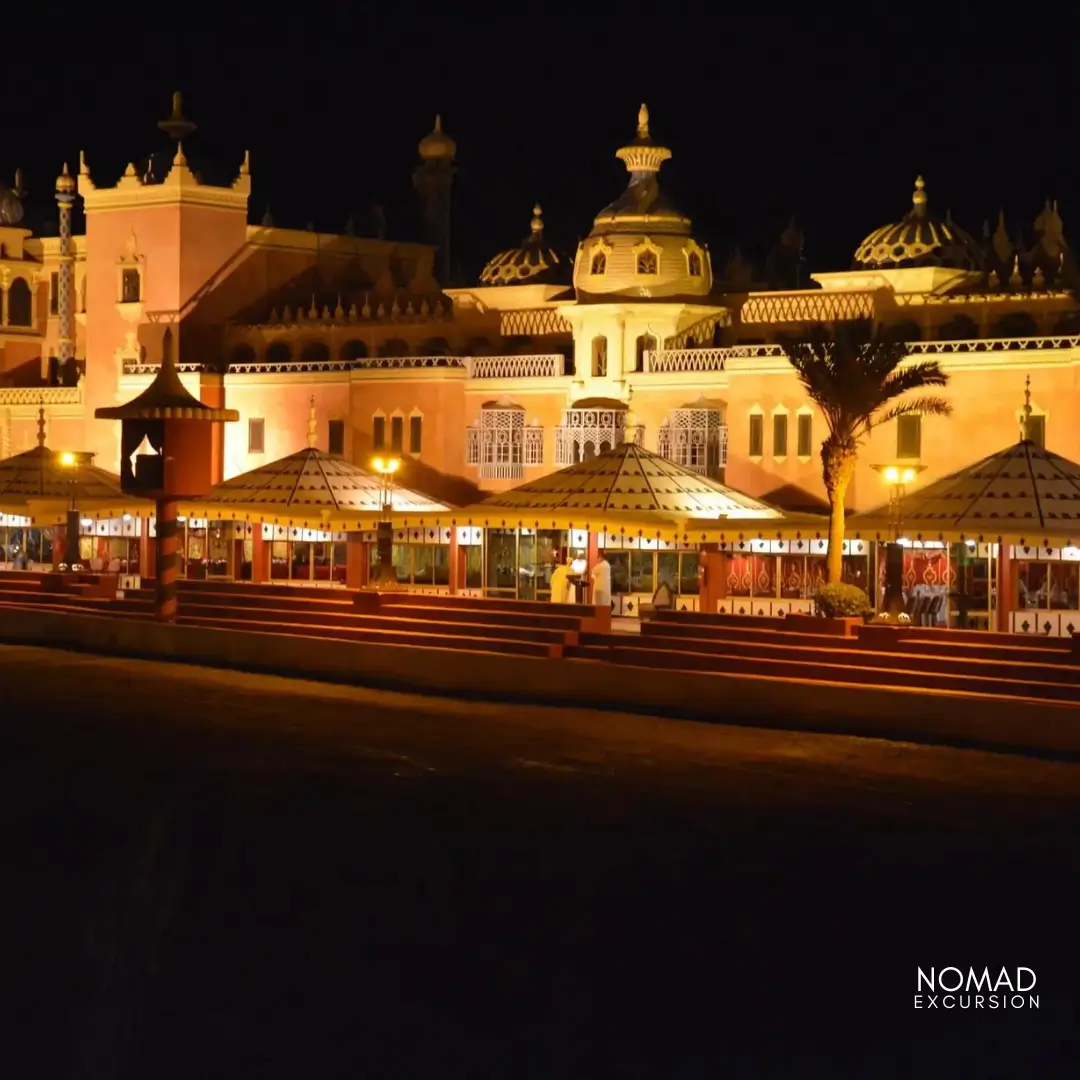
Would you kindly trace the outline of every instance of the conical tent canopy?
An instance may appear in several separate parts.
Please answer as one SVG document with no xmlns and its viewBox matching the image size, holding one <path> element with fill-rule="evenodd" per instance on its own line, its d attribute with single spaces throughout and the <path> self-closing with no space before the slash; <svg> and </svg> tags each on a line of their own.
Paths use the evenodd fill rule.
<svg viewBox="0 0 1080 1080">
<path fill-rule="evenodd" d="M 782 514 L 772 507 L 632 443 L 626 442 L 591 458 L 489 498 L 471 510 L 478 513 L 528 516 L 532 514 L 547 516 L 554 512 L 597 518 L 609 514 L 629 514 L 671 520 L 691 518 L 782 518 Z"/>
<path fill-rule="evenodd" d="M 202 498 L 185 504 L 184 509 L 190 516 L 315 523 L 328 519 L 341 524 L 355 523 L 362 516 L 369 519 L 380 512 L 384 495 L 383 479 L 339 457 L 310 447 L 218 484 Z M 422 494 L 394 485 L 391 497 L 394 514 L 449 512 L 449 507 Z"/>
<path fill-rule="evenodd" d="M 65 455 L 40 446 L 0 461 L 0 512 L 30 518 L 37 524 L 63 522 L 67 509 L 74 507 L 87 517 L 118 517 L 126 513 L 142 517 L 152 513 L 152 504 L 122 492 L 119 477 L 92 464 L 92 454 Z"/>
<path fill-rule="evenodd" d="M 1052 540 L 1080 542 L 1080 466 L 1028 440 L 1023 440 L 906 496 L 900 509 L 904 534 L 914 539 L 951 540 L 983 539 L 987 542 L 1039 543 Z M 890 518 L 888 506 L 848 518 L 848 534 L 877 535 L 889 539 Z"/>
</svg>

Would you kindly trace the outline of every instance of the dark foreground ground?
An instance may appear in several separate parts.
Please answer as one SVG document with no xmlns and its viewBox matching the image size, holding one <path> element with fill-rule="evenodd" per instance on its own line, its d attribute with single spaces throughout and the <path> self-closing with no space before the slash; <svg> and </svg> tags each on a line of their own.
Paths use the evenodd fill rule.
<svg viewBox="0 0 1080 1080">
<path fill-rule="evenodd" d="M 973 752 L 657 721 L 625 716 L 435 701 L 259 677 L 0 646 L 0 951 L 4 991 L 0 1075 L 13 1078 L 484 1077 L 1040 1077 L 1076 1075 L 1080 974 L 1076 947 L 1080 766 Z M 916 966 L 1023 965 L 1037 971 L 1040 1011 L 914 1012 Z"/>
</svg>

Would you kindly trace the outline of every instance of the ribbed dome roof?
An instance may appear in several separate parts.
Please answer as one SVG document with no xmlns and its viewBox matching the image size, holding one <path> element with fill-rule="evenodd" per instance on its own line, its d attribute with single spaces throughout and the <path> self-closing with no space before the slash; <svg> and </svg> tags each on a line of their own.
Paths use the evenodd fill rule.
<svg viewBox="0 0 1080 1080">
<path fill-rule="evenodd" d="M 119 477 L 92 464 L 92 454 L 78 454 L 65 456 L 41 445 L 0 461 L 0 499 L 51 499 L 74 500 L 81 508 L 96 500 L 131 500 L 122 490 Z"/>
<path fill-rule="evenodd" d="M 487 263 L 480 274 L 480 284 L 487 286 L 496 286 L 522 284 L 569 284 L 571 265 L 552 248 L 544 242 L 543 233 L 542 208 L 537 204 L 533 209 L 530 235 L 517 247 L 500 252 Z"/>
<path fill-rule="evenodd" d="M 378 512 L 385 497 L 383 479 L 339 457 L 308 448 L 235 477 L 215 486 L 208 494 L 197 501 L 200 506 L 259 508 L 263 510 L 284 510 Z M 435 511 L 448 510 L 446 506 L 424 495 L 399 486 L 393 486 L 392 499 L 395 510 Z"/>
<path fill-rule="evenodd" d="M 965 270 L 979 270 L 982 260 L 980 249 L 974 239 L 952 221 L 949 215 L 943 220 L 932 217 L 928 211 L 924 179 L 920 177 L 916 179 L 912 209 L 899 221 L 876 229 L 865 238 L 855 252 L 853 263 L 854 269 L 896 269 L 930 267 L 941 267 Z"/>
<path fill-rule="evenodd" d="M 488 498 L 480 505 L 485 510 L 535 513 L 540 511 L 613 512 L 631 511 L 702 518 L 782 518 L 781 514 L 774 508 L 634 444 L 625 442 L 591 458 Z"/>
</svg>

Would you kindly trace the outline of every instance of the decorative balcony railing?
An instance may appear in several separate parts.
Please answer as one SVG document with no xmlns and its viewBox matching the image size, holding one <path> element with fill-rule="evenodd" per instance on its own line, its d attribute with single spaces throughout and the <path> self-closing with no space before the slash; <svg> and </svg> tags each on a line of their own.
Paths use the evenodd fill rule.
<svg viewBox="0 0 1080 1080">
<path fill-rule="evenodd" d="M 555 464 L 560 467 L 577 463 L 626 441 L 625 410 L 583 408 L 564 410 L 562 424 L 555 428 Z M 635 445 L 643 445 L 644 428 L 639 426 L 634 433 Z"/>
<path fill-rule="evenodd" d="M 563 376 L 565 360 L 561 354 L 522 354 L 518 355 L 498 355 L 465 357 L 465 365 L 470 378 L 480 379 L 523 378 L 550 378 Z"/>
<path fill-rule="evenodd" d="M 0 407 L 77 405 L 83 402 L 82 386 L 72 387 L 28 387 L 0 388 Z"/>
<path fill-rule="evenodd" d="M 700 372 L 723 371 L 725 360 L 730 350 L 720 348 L 683 349 L 647 351 L 644 355 L 644 370 L 649 373 Z"/>
</svg>

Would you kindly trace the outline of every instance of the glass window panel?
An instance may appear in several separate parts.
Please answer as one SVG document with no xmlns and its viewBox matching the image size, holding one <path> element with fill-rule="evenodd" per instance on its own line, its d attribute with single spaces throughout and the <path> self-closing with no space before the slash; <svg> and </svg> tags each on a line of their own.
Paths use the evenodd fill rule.
<svg viewBox="0 0 1080 1080">
<path fill-rule="evenodd" d="M 699 552 L 682 552 L 679 557 L 679 594 L 696 595 L 700 592 L 700 582 L 698 573 L 700 562 Z"/>
</svg>

